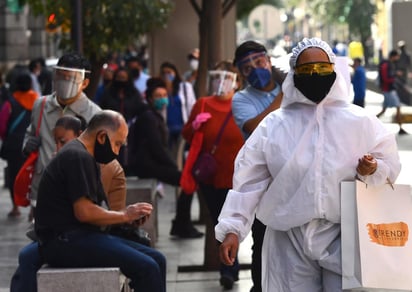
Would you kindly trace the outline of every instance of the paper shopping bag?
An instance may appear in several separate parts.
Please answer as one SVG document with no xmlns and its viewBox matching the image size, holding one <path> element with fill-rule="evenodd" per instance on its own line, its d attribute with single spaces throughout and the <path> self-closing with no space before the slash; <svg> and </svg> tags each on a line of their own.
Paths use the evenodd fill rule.
<svg viewBox="0 0 412 292">
<path fill-rule="evenodd" d="M 341 182 L 341 216 L 342 260 L 342 283 L 343 289 L 350 289 L 356 291 L 412 291 L 412 243 L 409 237 L 412 226 L 412 199 L 410 185 L 387 184 L 380 186 L 371 186 L 359 181 L 354 182 Z"/>
</svg>

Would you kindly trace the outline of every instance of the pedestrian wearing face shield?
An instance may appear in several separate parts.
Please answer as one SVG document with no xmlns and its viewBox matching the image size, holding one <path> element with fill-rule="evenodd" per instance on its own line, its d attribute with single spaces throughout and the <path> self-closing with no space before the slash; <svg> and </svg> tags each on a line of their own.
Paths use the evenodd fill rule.
<svg viewBox="0 0 412 292">
<path fill-rule="evenodd" d="M 340 220 L 340 182 L 357 178 L 371 185 L 385 184 L 386 180 L 395 181 L 400 171 L 400 162 L 395 137 L 375 116 L 368 113 L 362 108 L 351 104 L 349 90 L 343 74 L 334 64 L 335 56 L 328 44 L 317 38 L 304 38 L 292 51 L 290 70 L 282 86 L 284 95 L 281 108 L 268 115 L 255 130 L 240 151 L 236 159 L 233 187 L 229 192 L 215 229 L 217 239 L 222 242 L 220 253 L 221 260 L 230 266 L 233 262 L 240 243 L 247 235 L 253 222 L 254 215 L 267 226 L 262 247 L 262 291 L 293 292 L 342 291 Z"/>
<path fill-rule="evenodd" d="M 36 206 L 37 193 L 40 179 L 44 169 L 51 159 L 55 150 L 55 143 L 52 131 L 57 120 L 64 115 L 80 116 L 89 122 L 93 115 L 101 110 L 98 106 L 91 101 L 82 91 L 89 85 L 90 69 L 90 63 L 83 57 L 75 53 L 68 53 L 60 58 L 56 66 L 53 70 L 53 82 L 54 92 L 50 95 L 38 99 L 33 106 L 30 125 L 27 129 L 23 146 L 23 152 L 27 155 L 35 150 L 39 150 L 39 156 L 36 163 L 35 170 L 32 181 L 30 197 L 32 206 Z M 38 136 L 35 135 L 42 106 L 43 99 L 46 99 L 43 112 Z"/>
<path fill-rule="evenodd" d="M 241 130 L 246 140 L 264 117 L 280 106 L 282 99 L 282 95 L 280 86 L 285 76 L 272 66 L 266 48 L 262 45 L 253 41 L 246 41 L 236 49 L 235 54 L 234 64 L 238 69 L 242 78 L 247 84 L 245 88 L 234 95 L 232 103 L 232 110 L 236 123 Z M 261 292 L 261 246 L 262 246 L 265 227 L 260 221 L 256 219 L 253 225 L 252 230 L 253 243 L 252 250 L 252 265 L 251 270 L 252 274 L 253 286 L 250 292 Z"/>
<path fill-rule="evenodd" d="M 199 183 L 200 193 L 204 198 L 210 214 L 213 224 L 216 225 L 218 216 L 225 200 L 227 192 L 232 186 L 233 163 L 236 155 L 243 143 L 243 138 L 239 129 L 236 125 L 231 110 L 232 98 L 236 90 L 240 85 L 237 79 L 237 70 L 229 61 L 223 61 L 216 65 L 215 70 L 209 72 L 209 86 L 211 96 L 203 97 L 198 99 L 192 110 L 188 120 L 182 131 L 182 135 L 188 143 L 192 142 L 195 131 L 201 131 L 203 134 L 203 143 L 200 151 L 211 153 L 215 159 L 217 165 L 217 169 L 216 173 L 204 181 Z M 220 284 L 226 289 L 232 289 L 234 282 L 238 280 L 239 266 L 236 260 L 235 266 L 230 266 L 222 265 L 220 269 Z"/>
</svg>

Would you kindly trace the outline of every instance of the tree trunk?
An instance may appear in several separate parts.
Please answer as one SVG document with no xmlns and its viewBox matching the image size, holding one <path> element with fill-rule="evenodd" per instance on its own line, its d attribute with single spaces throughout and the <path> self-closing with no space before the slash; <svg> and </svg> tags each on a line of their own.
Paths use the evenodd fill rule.
<svg viewBox="0 0 412 292">
<path fill-rule="evenodd" d="M 208 70 L 213 69 L 217 62 L 221 61 L 222 57 L 222 19 L 223 17 L 222 4 L 221 0 L 204 0 L 204 11 L 206 16 L 207 34 L 206 32 L 207 43 L 206 41 L 207 49 L 207 70 Z M 218 246 L 215 237 L 214 226 L 209 216 L 206 222 L 205 248 L 204 253 L 204 265 L 206 269 L 218 270 L 220 265 L 218 254 Z M 206 84 L 207 71 L 206 70 L 204 77 L 204 84 Z M 206 95 L 206 85 L 204 88 Z M 201 55 L 203 54 L 201 50 Z"/>
<path fill-rule="evenodd" d="M 206 229 L 205 239 L 204 256 L 204 262 L 203 266 L 204 270 L 208 271 L 213 270 L 219 270 L 220 265 L 219 254 L 218 243 L 215 238 L 214 225 L 210 215 L 207 209 L 206 210 L 207 215 L 205 219 Z M 203 197 L 203 193 L 198 192 L 199 197 Z"/>
<path fill-rule="evenodd" d="M 103 64 L 103 60 L 99 60 L 95 58 L 92 58 L 89 60 L 91 64 L 91 71 L 90 82 L 88 86 L 85 90 L 85 94 L 90 98 L 88 99 L 93 99 L 100 81 L 101 76 L 101 72 Z"/>
<path fill-rule="evenodd" d="M 208 68 L 209 70 L 213 69 L 217 62 L 222 61 L 222 40 L 223 18 L 223 12 L 221 0 L 208 0 L 209 9 L 207 9 L 208 15 L 207 17 L 208 21 L 208 29 L 207 33 L 208 43 L 207 42 L 208 48 Z"/>
<path fill-rule="evenodd" d="M 216 63 L 222 60 L 222 19 L 223 17 L 222 4 L 220 0 L 202 0 L 202 7 L 200 15 L 199 28 L 200 42 L 199 40 L 200 57 L 198 75 L 195 86 L 197 98 L 208 95 L 207 80 L 208 69 L 209 71 L 214 67 Z"/>
<path fill-rule="evenodd" d="M 191 1 L 194 8 L 199 15 L 199 33 L 200 37 L 199 42 L 200 56 L 198 73 L 195 85 L 195 90 L 197 98 L 207 96 L 207 78 L 208 70 L 210 70 L 215 66 L 217 62 L 222 61 L 222 52 L 223 8 L 223 2 L 220 0 L 202 0 L 200 9 L 199 10 L 196 1 Z M 214 225 L 208 213 L 207 208 L 201 193 L 199 193 L 199 198 L 201 211 L 200 216 L 200 221 L 206 222 L 206 228 L 203 270 L 219 270 L 220 264 L 218 253 L 218 244 L 215 238 Z M 227 11 L 233 6 L 233 2 L 226 6 Z"/>
<path fill-rule="evenodd" d="M 207 42 L 208 44 L 207 33 L 208 28 L 207 17 L 208 13 L 206 12 L 208 5 L 208 0 L 202 0 L 202 8 L 199 17 L 199 36 L 200 34 L 199 43 L 199 48 L 200 52 L 199 65 L 197 79 L 195 85 L 195 91 L 197 98 L 201 97 L 206 95 L 206 89 L 208 58 L 208 47 Z"/>
</svg>

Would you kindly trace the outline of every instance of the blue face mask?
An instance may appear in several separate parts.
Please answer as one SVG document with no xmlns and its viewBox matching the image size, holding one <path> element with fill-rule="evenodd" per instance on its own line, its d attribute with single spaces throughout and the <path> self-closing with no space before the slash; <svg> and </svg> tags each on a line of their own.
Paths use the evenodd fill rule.
<svg viewBox="0 0 412 292">
<path fill-rule="evenodd" d="M 268 69 L 262 68 L 254 68 L 247 78 L 248 81 L 251 86 L 257 89 L 261 89 L 267 86 L 272 78 L 271 73 Z"/>
<path fill-rule="evenodd" d="M 170 74 L 166 74 L 166 78 L 171 82 L 173 82 L 175 78 L 175 76 L 174 75 L 169 73 Z"/>
<path fill-rule="evenodd" d="M 163 109 L 163 108 L 168 106 L 169 102 L 168 98 L 166 97 L 162 98 L 158 98 L 154 99 L 154 104 L 153 104 L 156 110 L 160 110 Z"/>
</svg>

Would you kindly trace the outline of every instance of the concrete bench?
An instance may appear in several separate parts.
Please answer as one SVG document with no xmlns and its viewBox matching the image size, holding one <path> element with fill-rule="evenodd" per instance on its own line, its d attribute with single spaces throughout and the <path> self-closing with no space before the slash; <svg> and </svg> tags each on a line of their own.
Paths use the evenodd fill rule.
<svg viewBox="0 0 412 292">
<path fill-rule="evenodd" d="M 127 278 L 120 272 L 119 268 L 52 268 L 47 266 L 40 269 L 37 274 L 37 286 L 39 292 L 69 292 L 117 292 L 121 291 L 125 292 L 132 291 L 129 287 Z"/>
<path fill-rule="evenodd" d="M 158 183 L 156 179 L 142 179 L 135 177 L 127 177 L 126 180 L 127 187 L 126 200 L 126 205 L 133 204 L 139 202 L 145 202 L 149 203 L 153 205 L 153 210 L 151 215 L 149 218 L 141 228 L 146 231 L 151 239 L 151 244 L 153 248 L 158 237 L 158 221 L 157 198 L 157 191 L 156 193 L 157 183 Z"/>
</svg>

